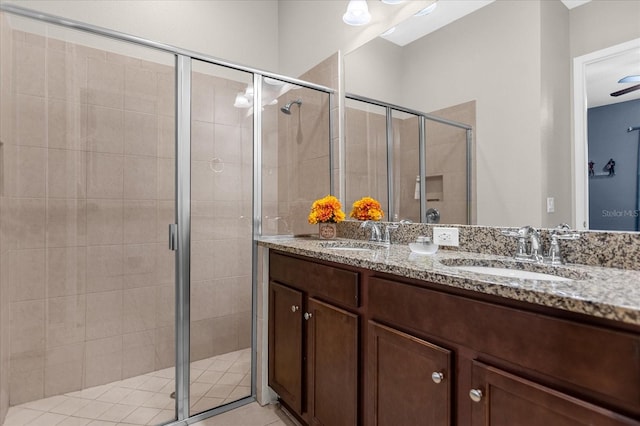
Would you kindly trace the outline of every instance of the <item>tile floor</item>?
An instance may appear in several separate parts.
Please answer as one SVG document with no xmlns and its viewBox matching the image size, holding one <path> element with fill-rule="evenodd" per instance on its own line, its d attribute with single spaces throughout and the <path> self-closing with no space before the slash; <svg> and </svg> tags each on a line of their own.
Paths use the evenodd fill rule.
<svg viewBox="0 0 640 426">
<path fill-rule="evenodd" d="M 174 368 L 168 368 L 108 384 L 34 401 L 11 407 L 2 426 L 105 426 L 158 425 L 173 419 L 175 401 L 169 396 L 174 390 Z M 191 410 L 193 414 L 233 401 L 250 394 L 250 376 L 251 354 L 250 349 L 245 349 L 197 361 L 191 364 Z"/>
<path fill-rule="evenodd" d="M 299 423 L 291 419 L 276 405 L 269 405 L 262 407 L 255 402 L 194 424 L 194 426 L 299 426 Z"/>
</svg>

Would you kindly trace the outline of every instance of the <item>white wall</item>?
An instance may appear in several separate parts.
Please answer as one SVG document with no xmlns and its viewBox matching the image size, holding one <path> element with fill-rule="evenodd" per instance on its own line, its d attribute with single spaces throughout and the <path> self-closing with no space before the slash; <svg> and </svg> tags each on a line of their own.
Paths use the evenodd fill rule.
<svg viewBox="0 0 640 426">
<path fill-rule="evenodd" d="M 403 51 L 404 85 L 403 97 L 405 106 L 428 112 L 473 100 L 477 101 L 477 126 L 475 130 L 478 223 L 485 225 L 540 225 L 541 169 L 540 126 L 540 9 L 537 2 L 498 1 L 480 10 L 406 46 Z"/>
<path fill-rule="evenodd" d="M 280 0 L 278 20 L 279 24 L 279 60 L 280 72 L 286 75 L 297 76 L 339 50 L 345 53 L 355 49 L 432 3 L 432 0 L 414 0 L 395 5 L 387 5 L 377 0 L 367 1 L 372 20 L 368 25 L 360 27 L 348 26 L 342 22 L 342 16 L 346 11 L 348 0 Z"/>
<path fill-rule="evenodd" d="M 570 40 L 571 58 L 580 56 L 634 39 L 640 38 L 640 1 L 634 0 L 594 0 L 584 5 L 570 10 Z"/>
<path fill-rule="evenodd" d="M 347 54 L 344 59 L 345 77 L 345 88 L 346 92 L 355 94 L 404 106 L 404 100 L 402 96 L 403 76 L 404 71 L 402 47 L 378 37 L 370 41 L 366 45 Z"/>
<path fill-rule="evenodd" d="M 10 3 L 51 14 L 92 24 L 202 53 L 230 61 L 274 72 L 278 70 L 278 0 L 245 0 L 241 1 L 225 0 L 208 1 L 200 0 L 112 0 L 106 1 L 84 0 L 4 0 L 3 3 Z"/>
<path fill-rule="evenodd" d="M 540 117 L 542 160 L 541 168 L 542 192 L 540 202 L 540 209 L 543 227 L 554 227 L 561 223 L 572 223 L 572 206 L 571 134 L 571 102 L 569 28 L 569 10 L 560 2 L 542 1 L 541 6 L 541 92 Z M 554 197 L 555 211 L 551 213 L 546 212 L 546 197 Z"/>
</svg>

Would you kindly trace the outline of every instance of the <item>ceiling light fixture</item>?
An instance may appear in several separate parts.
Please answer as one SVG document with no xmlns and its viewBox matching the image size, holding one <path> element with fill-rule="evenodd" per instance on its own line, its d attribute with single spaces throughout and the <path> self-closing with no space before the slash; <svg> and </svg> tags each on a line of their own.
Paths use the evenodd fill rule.
<svg viewBox="0 0 640 426">
<path fill-rule="evenodd" d="M 346 12 L 343 16 L 343 20 L 346 24 L 354 26 L 359 26 L 364 25 L 370 22 L 371 18 L 368 8 L 366 0 L 350 0 Z"/>
<path fill-rule="evenodd" d="M 381 2 L 385 4 L 394 5 L 399 4 L 404 2 L 406 0 L 381 0 Z"/>
<path fill-rule="evenodd" d="M 629 75 L 631 76 L 627 76 L 619 80 L 618 83 L 639 83 L 640 81 L 640 75 Z"/>
<path fill-rule="evenodd" d="M 427 15 L 431 13 L 435 10 L 437 6 L 437 2 L 435 2 L 433 3 L 427 7 L 417 12 L 414 16 L 418 17 Z"/>
</svg>

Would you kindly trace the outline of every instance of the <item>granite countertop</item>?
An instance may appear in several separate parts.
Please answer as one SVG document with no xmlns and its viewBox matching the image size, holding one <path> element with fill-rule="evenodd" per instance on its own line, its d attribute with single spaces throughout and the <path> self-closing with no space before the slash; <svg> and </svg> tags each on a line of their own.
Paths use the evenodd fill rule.
<svg viewBox="0 0 640 426">
<path fill-rule="evenodd" d="M 554 274 L 570 278 L 566 281 L 553 281 L 504 277 L 464 271 L 448 265 L 484 265 L 489 266 L 514 265 L 514 259 L 509 257 L 441 249 L 435 255 L 420 255 L 412 253 L 407 244 L 393 244 L 387 248 L 381 246 L 373 250 L 362 250 L 344 251 L 327 248 L 327 241 L 311 237 L 305 238 L 287 237 L 267 238 L 258 239 L 258 244 L 265 247 L 303 256 L 372 270 L 478 292 L 623 322 L 640 326 L 640 271 L 579 265 L 574 264 L 555 267 L 518 262 L 517 266 L 521 269 L 540 272 L 554 271 Z M 355 240 L 339 239 L 329 244 L 346 245 Z M 355 244 L 367 244 L 363 240 Z"/>
</svg>

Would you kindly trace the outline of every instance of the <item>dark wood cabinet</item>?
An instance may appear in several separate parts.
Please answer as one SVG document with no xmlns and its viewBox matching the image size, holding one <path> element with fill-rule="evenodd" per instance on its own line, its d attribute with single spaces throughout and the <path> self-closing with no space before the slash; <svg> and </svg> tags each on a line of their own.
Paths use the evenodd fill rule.
<svg viewBox="0 0 640 426">
<path fill-rule="evenodd" d="M 269 383 L 284 403 L 304 424 L 330 426 L 587 426 L 640 426 L 640 328 L 605 320 L 462 290 L 453 290 L 437 284 L 275 252 L 270 252 L 269 326 Z"/>
<path fill-rule="evenodd" d="M 301 413 L 303 409 L 302 400 L 303 391 L 302 386 L 302 367 L 303 363 L 302 338 L 302 320 L 303 297 L 302 292 L 276 283 L 271 281 L 269 289 L 269 384 L 281 397 L 285 399 L 292 409 Z"/>
<path fill-rule="evenodd" d="M 368 282 L 367 317 L 385 324 L 390 333 L 404 333 L 406 337 L 434 342 L 450 351 L 456 362 L 450 377 L 456 389 L 451 404 L 451 424 L 479 426 L 572 426 L 585 425 L 604 426 L 639 425 L 640 411 L 640 336 L 636 333 L 617 330 L 507 306 L 387 278 L 369 277 Z M 413 354 L 397 352 L 395 362 L 400 365 L 412 362 Z M 381 374 L 372 354 L 366 367 L 369 375 Z M 376 403 L 375 397 L 369 397 L 366 402 L 371 410 Z M 393 424 L 399 426 L 417 424 L 409 420 Z"/>
<path fill-rule="evenodd" d="M 312 315 L 307 319 L 308 399 L 310 424 L 327 426 L 356 425 L 358 417 L 358 338 L 358 316 L 354 314 L 310 297 L 307 310 Z"/>
<path fill-rule="evenodd" d="M 376 323 L 372 321 L 368 326 L 368 363 L 367 370 L 368 378 L 367 395 L 369 424 L 376 426 L 420 425 L 425 426 L 451 426 L 452 369 L 451 351 L 410 335 Z"/>
<path fill-rule="evenodd" d="M 573 397 L 474 360 L 473 365 L 473 378 L 474 388 L 470 390 L 474 402 L 472 406 L 472 426 L 586 426 L 590 425 L 605 426 L 625 426 L 638 425 L 637 421 L 620 415 L 614 412 Z"/>
<path fill-rule="evenodd" d="M 277 254 L 270 256 L 269 307 L 269 384 L 279 396 L 282 403 L 295 413 L 298 419 L 310 425 L 319 426 L 355 426 L 359 424 L 360 336 L 359 330 L 360 324 L 359 314 L 352 308 L 358 305 L 358 273 L 351 272 Z"/>
</svg>

